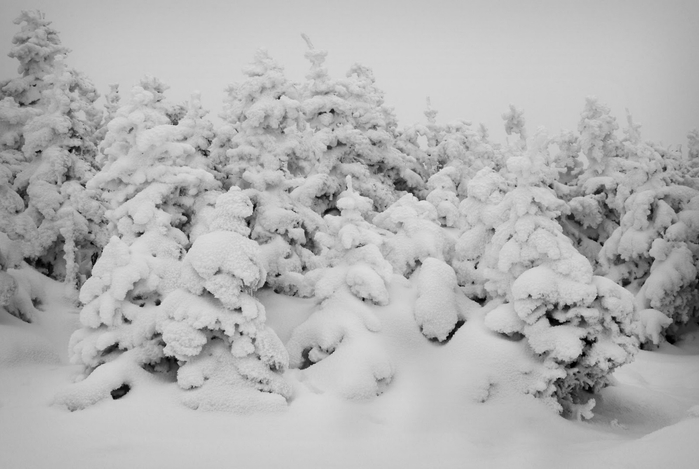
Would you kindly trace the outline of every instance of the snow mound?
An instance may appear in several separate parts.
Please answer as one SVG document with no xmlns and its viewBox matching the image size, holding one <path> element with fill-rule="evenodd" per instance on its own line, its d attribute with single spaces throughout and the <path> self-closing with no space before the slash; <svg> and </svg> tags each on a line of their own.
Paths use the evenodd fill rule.
<svg viewBox="0 0 699 469">
<path fill-rule="evenodd" d="M 425 259 L 417 275 L 417 292 L 418 296 L 414 308 L 415 318 L 425 337 L 443 342 L 455 328 L 458 321 L 463 318 L 458 308 L 455 293 L 458 286 L 455 272 L 450 266 L 441 260 L 429 257 Z"/>
<path fill-rule="evenodd" d="M 300 379 L 308 387 L 318 393 L 329 392 L 350 399 L 364 399 L 380 395 L 391 381 L 395 370 L 394 366 L 383 347 L 379 336 L 380 322 L 369 308 L 351 295 L 348 291 L 342 290 L 325 302 L 303 323 L 296 328 L 286 346 L 289 352 L 291 368 L 300 368 Z"/>
</svg>

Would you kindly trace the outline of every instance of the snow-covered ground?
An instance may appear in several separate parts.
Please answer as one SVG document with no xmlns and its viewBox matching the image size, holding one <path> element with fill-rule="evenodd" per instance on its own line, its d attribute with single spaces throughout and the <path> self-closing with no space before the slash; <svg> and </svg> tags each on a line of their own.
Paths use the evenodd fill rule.
<svg viewBox="0 0 699 469">
<path fill-rule="evenodd" d="M 52 404 L 55 395 L 70 385 L 81 370 L 67 361 L 68 337 L 79 325 L 77 310 L 64 298 L 61 284 L 47 282 L 48 300 L 33 324 L 27 324 L 0 309 L 0 468 L 167 468 L 203 467 L 406 468 L 494 467 L 511 468 L 696 468 L 699 436 L 699 331 L 688 334 L 682 342 L 639 353 L 634 362 L 615 371 L 615 383 L 596 397 L 595 418 L 584 422 L 565 420 L 541 402 L 518 391 L 514 370 L 526 366 L 520 343 L 503 338 L 482 326 L 485 309 L 464 300 L 467 322 L 443 345 L 428 341 L 420 332 L 412 315 L 416 286 L 396 276 L 391 285 L 391 304 L 372 308 L 381 322 L 380 344 L 395 365 L 395 376 L 383 394 L 370 400 L 350 401 L 320 390 L 314 381 L 323 379 L 322 374 L 289 370 L 284 376 L 294 385 L 294 396 L 285 412 L 246 414 L 193 411 L 179 403 L 181 392 L 175 383 L 156 377 L 117 400 L 107 400 L 75 413 Z M 313 300 L 288 298 L 263 290 L 256 296 L 267 307 L 268 323 L 286 343 L 294 327 L 304 321 L 315 307 Z"/>
</svg>

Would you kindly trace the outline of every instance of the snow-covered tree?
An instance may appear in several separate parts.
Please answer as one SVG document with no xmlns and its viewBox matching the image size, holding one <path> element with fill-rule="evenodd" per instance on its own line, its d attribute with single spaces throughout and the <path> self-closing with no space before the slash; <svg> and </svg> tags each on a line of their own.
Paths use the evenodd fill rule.
<svg viewBox="0 0 699 469">
<path fill-rule="evenodd" d="M 452 228 L 462 228 L 464 221 L 458 205 L 468 195 L 467 185 L 483 167 L 499 171 L 505 154 L 500 146 L 491 144 L 488 140 L 487 129 L 482 125 L 475 129 L 470 122 L 460 120 L 444 124 L 436 123 L 436 111 L 430 109 L 425 113 L 428 119 L 427 130 L 427 147 L 425 151 L 428 156 L 426 167 L 431 168 L 423 194 L 425 199 L 436 207 L 441 225 Z"/>
<path fill-rule="evenodd" d="M 429 98 L 427 98 L 428 108 L 424 113 L 428 118 L 428 124 L 422 123 L 417 123 L 401 127 L 396 129 L 396 135 L 394 143 L 396 148 L 402 153 L 409 156 L 409 161 L 413 162 L 411 169 L 419 178 L 413 182 L 414 187 L 411 187 L 411 192 L 418 193 L 422 191 L 424 182 L 437 170 L 432 166 L 429 153 L 427 151 L 428 137 L 432 135 L 432 131 L 431 127 L 434 120 Z M 403 188 L 398 187 L 399 189 L 404 190 Z"/>
<path fill-rule="evenodd" d="M 695 129 L 688 133 L 687 137 L 688 141 L 688 157 L 694 167 L 699 163 L 699 129 Z"/>
<path fill-rule="evenodd" d="M 467 196 L 460 204 L 459 209 L 464 220 L 464 228 L 456 243 L 453 264 L 460 284 L 466 289 L 466 293 L 469 297 L 482 299 L 486 297 L 485 284 L 485 265 L 481 261 L 497 227 L 505 221 L 506 214 L 500 208 L 505 193 L 511 188 L 504 177 L 487 166 L 480 170 L 467 184 Z"/>
<path fill-rule="evenodd" d="M 101 124 L 95 135 L 96 141 L 101 142 L 108 131 L 108 125 L 115 116 L 120 106 L 121 97 L 119 93 L 119 84 L 109 84 L 110 88 L 105 97 L 105 101 L 103 105 L 104 111 Z"/>
<path fill-rule="evenodd" d="M 634 193 L 626 201 L 626 212 L 618 229 L 614 231 L 600 252 L 601 265 L 609 278 L 625 287 L 635 295 L 638 310 L 653 308 L 660 311 L 673 320 L 673 325 L 666 331 L 667 336 L 674 339 L 679 327 L 699 318 L 699 276 L 697 268 L 699 261 L 699 193 L 694 189 L 684 186 L 672 186 L 656 189 L 651 188 Z"/>
<path fill-rule="evenodd" d="M 587 100 L 578 125 L 579 137 L 574 141 L 570 135 L 563 143 L 562 153 L 581 151 L 586 161 L 585 169 L 577 176 L 568 181 L 570 188 L 567 194 L 561 194 L 568 203 L 570 214 L 562 223 L 567 235 L 573 240 L 576 246 L 591 262 L 596 263 L 597 256 L 601 247 L 619 224 L 623 211 L 623 205 L 630 192 L 620 187 L 624 177 L 621 156 L 623 146 L 614 133 L 619 128 L 616 120 L 610 113 L 610 109 L 590 96 Z"/>
<path fill-rule="evenodd" d="M 447 166 L 429 178 L 426 185 L 426 190 L 430 192 L 426 195 L 426 201 L 430 203 L 436 208 L 439 221 L 442 226 L 453 228 L 458 227 L 461 223 L 461 215 L 458 208 L 460 201 L 457 192 L 462 179 L 459 170 L 454 166 Z"/>
<path fill-rule="evenodd" d="M 523 149 L 526 149 L 527 141 L 526 123 L 525 121 L 523 109 L 518 108 L 512 104 L 510 104 L 509 109 L 506 113 L 502 114 L 502 117 L 505 122 L 505 130 L 507 135 L 517 134 L 519 136 L 519 140 L 517 146 Z"/>
<path fill-rule="evenodd" d="M 0 127 L 2 131 L 1 152 L 4 169 L 0 182 L 7 197 L 2 208 L 4 215 L 0 228 L 12 238 L 20 242 L 24 257 L 42 271 L 73 286 L 82 282 L 91 269 L 90 257 L 106 242 L 99 223 L 103 213 L 94 193 L 85 190 L 85 182 L 95 173 L 96 139 L 95 134 L 101 119 L 101 112 L 93 105 L 98 96 L 92 84 L 80 73 L 67 68 L 63 61 L 68 50 L 60 44 L 58 36 L 41 12 L 24 12 L 14 21 L 23 28 L 13 39 L 15 45 L 9 55 L 19 60 L 21 77 L 0 82 Z"/>
<path fill-rule="evenodd" d="M 288 366 L 288 354 L 278 337 L 265 323 L 265 308 L 253 296 L 254 291 L 264 285 L 266 276 L 258 244 L 249 238 L 250 231 L 245 221 L 253 212 L 252 202 L 239 188 L 234 187 L 217 199 L 214 219 L 210 232 L 199 236 L 184 258 L 178 289 L 169 294 L 162 304 L 156 329 L 162 333 L 165 355 L 175 358 L 178 364 L 177 379 L 179 386 L 187 391 L 184 400 L 187 406 L 197 409 L 223 409 L 241 411 L 257 410 L 282 406 L 291 395 L 291 386 L 280 376 Z"/>
<path fill-rule="evenodd" d="M 338 289 L 349 289 L 358 299 L 370 301 L 379 305 L 389 304 L 388 288 L 393 272 L 391 264 L 385 260 L 381 252 L 381 247 L 384 238 L 375 227 L 364 218 L 372 209 L 372 200 L 354 191 L 352 177 L 348 175 L 346 184 L 348 189 L 341 194 L 337 203 L 341 213 L 340 216 L 329 215 L 325 217 L 328 225 L 328 232 L 316 234 L 316 240 L 322 247 L 321 260 L 326 267 L 315 270 L 306 276 L 314 286 L 315 298 L 324 299 L 333 296 Z"/>
<path fill-rule="evenodd" d="M 697 267 L 699 256 L 697 249 L 699 220 L 696 209 L 699 191 L 683 184 L 688 170 L 686 163 L 667 150 L 641 140 L 640 125 L 635 124 L 629 114 L 626 136 L 621 142 L 621 152 L 623 159 L 619 162 L 622 172 L 617 185 L 617 198 L 624 197 L 619 226 L 612 232 L 599 253 L 600 271 L 614 281 L 624 286 L 635 295 L 637 310 L 644 311 L 652 308 L 663 313 L 672 320 L 672 324 L 666 332 L 667 336 L 674 339 L 679 327 L 698 318 Z"/>
<path fill-rule="evenodd" d="M 366 398 L 380 394 L 393 377 L 394 369 L 377 335 L 382 323 L 367 304 L 386 305 L 390 302 L 388 287 L 392 279 L 393 268 L 383 257 L 379 248 L 383 238 L 376 228 L 364 219 L 363 215 L 371 211 L 373 202 L 353 190 L 353 181 L 347 176 L 347 190 L 341 194 L 337 202 L 341 216 L 326 215 L 329 232 L 316 234 L 318 241 L 324 248 L 321 255 L 326 267 L 315 269 L 306 275 L 306 279 L 320 305 L 309 318 L 295 329 L 287 345 L 290 357 L 290 363 L 293 368 L 302 368 L 305 378 L 315 386 L 349 398 Z"/>
<path fill-rule="evenodd" d="M 384 211 L 373 218 L 373 223 L 378 227 L 392 234 L 384 236 L 381 246 L 381 250 L 384 257 L 392 266 L 395 272 L 407 278 L 411 276 L 426 258 L 432 258 L 449 263 L 453 254 L 453 241 L 439 224 L 439 216 L 436 208 L 427 201 L 422 201 L 410 194 L 406 194 Z"/>
<path fill-rule="evenodd" d="M 44 14 L 39 11 L 23 11 L 13 22 L 21 27 L 21 31 L 13 37 L 13 47 L 8 56 L 16 59 L 21 63 L 17 70 L 21 77 L 1 82 L 2 97 L 13 97 L 17 103 L 23 106 L 35 104 L 40 101 L 42 92 L 47 88 L 43 81 L 44 77 L 53 73 L 56 62 L 61 60 L 70 50 L 62 45 L 57 31 L 50 27 L 51 22 L 46 20 Z"/>
<path fill-rule="evenodd" d="M 413 169 L 418 163 L 409 156 L 400 152 L 394 144 L 397 124 L 392 110 L 384 105 L 382 92 L 376 87 L 373 72 L 365 66 L 355 65 L 348 70 L 346 79 L 331 79 L 325 66 L 326 51 L 315 49 L 306 37 L 309 47 L 306 56 L 311 63 L 311 69 L 307 75 L 307 80 L 303 87 L 302 111 L 313 132 L 309 143 L 316 156 L 318 163 L 311 173 L 326 176 L 315 200 L 314 208 L 319 214 L 335 206 L 335 201 L 343 189 L 346 176 L 352 176 L 357 190 L 372 200 L 377 211 L 381 211 L 397 199 L 396 187 L 415 188 L 420 186 L 422 179 Z"/>
<path fill-rule="evenodd" d="M 144 368 L 157 368 L 166 360 L 161 339 L 155 328 L 157 307 L 165 296 L 177 287 L 180 260 L 189 243 L 186 233 L 197 196 L 219 186 L 212 175 L 203 169 L 188 166 L 198 158 L 193 146 L 185 142 L 190 132 L 187 126 L 173 125 L 162 99 L 165 86 L 150 77 L 139 86 L 133 88 L 130 102 L 121 107 L 110 124 L 103 146 L 104 163 L 101 171 L 89 182 L 88 187 L 101 188 L 103 200 L 109 205 L 106 215 L 110 222 L 112 237 L 95 265 L 92 276 L 80 289 L 80 301 L 84 306 L 79 316 L 83 327 L 71 337 L 72 362 L 83 365 L 88 378 L 65 402 L 70 407 L 81 408 L 108 396 L 111 391 L 123 385 Z"/>
<path fill-rule="evenodd" d="M 250 219 L 251 237 L 261 245 L 269 284 L 277 290 L 297 295 L 303 276 L 313 265 L 314 252 L 313 237 L 323 224 L 322 217 L 310 208 L 318 193 L 318 184 L 323 184 L 323 177 L 305 178 L 317 163 L 305 142 L 305 122 L 301 113 L 295 86 L 286 80 L 281 66 L 264 51 L 260 49 L 251 65 L 244 70 L 246 81 L 229 87 L 224 117 L 225 121 L 213 143 L 212 156 L 225 179 L 224 185 L 234 184 L 244 188 L 256 207 Z"/>
<path fill-rule="evenodd" d="M 87 185 L 89 189 L 99 189 L 108 209 L 106 215 L 112 225 L 110 232 L 119 235 L 127 243 L 149 231 L 164 230 L 162 234 L 178 242 L 183 248 L 189 243 L 183 233 L 189 229 L 197 196 L 219 186 L 213 176 L 201 162 L 203 156 L 188 140 L 193 138 L 194 134 L 188 119 L 178 119 L 179 125 L 173 125 L 168 113 L 171 108 L 164 101 L 163 93 L 167 87 L 153 78 L 148 78 L 132 89 L 130 102 L 121 107 L 109 125 L 109 130 L 102 145 L 102 168 Z"/>
<path fill-rule="evenodd" d="M 37 292 L 32 292 L 31 285 L 27 285 L 20 277 L 17 270 L 22 267 L 22 260 L 21 249 L 17 242 L 13 241 L 4 233 L 0 232 L 0 310 L 4 310 L 24 321 L 28 322 L 32 321 L 37 312 L 33 302 L 37 299 L 41 299 L 42 295 Z"/>
<path fill-rule="evenodd" d="M 555 157 L 555 164 L 559 169 L 559 181 L 563 184 L 573 184 L 583 169 L 583 164 L 580 157 L 582 147 L 581 146 L 579 137 L 572 131 L 562 131 L 558 137 L 554 139 L 554 143 L 558 146 L 559 150 Z"/>
<path fill-rule="evenodd" d="M 310 154 L 302 146 L 301 133 L 304 127 L 296 86 L 287 80 L 282 67 L 264 50 L 258 50 L 253 63 L 243 69 L 246 79 L 241 83 L 229 86 L 222 116 L 225 123 L 218 131 L 212 147 L 212 156 L 230 185 L 237 185 L 244 189 L 250 186 L 263 191 L 269 184 L 267 178 L 275 179 L 275 173 L 289 174 L 293 176 L 305 176 L 317 162 L 309 160 Z"/>
<path fill-rule="evenodd" d="M 566 206 L 545 183 L 551 174 L 550 161 L 545 152 L 535 145 L 524 155 L 511 157 L 507 162 L 507 168 L 515 177 L 516 187 L 501 198 L 500 207 L 506 219 L 497 227 L 482 259 L 487 270 L 485 287 L 491 296 L 507 301 L 486 315 L 486 326 L 504 334 L 524 337 L 530 349 L 540 357 L 543 369 L 529 392 L 543 399 L 554 408 L 567 414 L 588 417 L 595 400 L 588 397 L 608 384 L 611 371 L 631 360 L 638 346 L 634 333 L 634 311 L 632 295 L 608 279 L 593 276 L 593 270 L 586 258 L 576 251 L 556 220 Z"/>
<path fill-rule="evenodd" d="M 454 218 L 458 203 L 450 193 L 454 194 L 460 199 L 466 195 L 466 184 L 481 168 L 488 167 L 499 170 L 502 165 L 502 151 L 488 141 L 487 129 L 482 125 L 475 129 L 470 122 L 459 120 L 444 124 L 438 123 L 436 119 L 437 111 L 432 109 L 428 98 L 428 109 L 425 113 L 428 123 L 402 129 L 396 141 L 400 148 L 406 148 L 406 152 L 414 154 L 422 169 L 417 171 L 427 183 L 420 196 L 426 198 L 441 211 L 442 223 L 453 226 L 447 218 L 446 212 L 450 213 L 449 220 Z M 417 141 L 419 137 L 424 137 L 423 149 Z"/>
</svg>

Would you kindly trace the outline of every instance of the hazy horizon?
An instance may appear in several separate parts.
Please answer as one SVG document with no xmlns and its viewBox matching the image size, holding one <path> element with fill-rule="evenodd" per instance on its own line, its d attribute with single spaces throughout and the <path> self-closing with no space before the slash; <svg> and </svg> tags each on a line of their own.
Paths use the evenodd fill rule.
<svg viewBox="0 0 699 469">
<path fill-rule="evenodd" d="M 575 129 L 587 95 L 594 95 L 611 108 L 622 129 L 626 124 L 626 108 L 641 126 L 643 139 L 686 145 L 686 134 L 699 124 L 699 30 L 693 23 L 699 15 L 699 1 L 574 2 L 534 1 L 469 2 L 439 1 L 416 5 L 393 1 L 378 2 L 356 1 L 351 3 L 304 1 L 289 2 L 147 1 L 103 2 L 84 0 L 1 0 L 0 5 L 0 80 L 17 76 L 17 62 L 7 56 L 19 27 L 11 22 L 23 10 L 41 9 L 71 51 L 66 63 L 88 75 L 103 96 L 111 83 L 119 83 L 124 94 L 148 72 L 171 86 L 166 96 L 173 102 L 186 101 L 193 91 L 200 90 L 213 121 L 221 110 L 226 85 L 243 79 L 241 69 L 251 61 L 257 49 L 266 48 L 285 68 L 289 80 L 301 81 L 308 68 L 301 32 L 309 35 L 317 48 L 328 50 L 328 65 L 333 76 L 342 76 L 356 61 L 373 68 L 378 87 L 384 91 L 386 104 L 394 108 L 401 126 L 424 121 L 425 99 L 429 96 L 441 122 L 462 119 L 487 125 L 494 139 L 501 140 L 504 135 L 501 117 L 511 103 L 524 109 L 530 135 L 541 125 L 554 135 L 563 129 Z"/>
</svg>

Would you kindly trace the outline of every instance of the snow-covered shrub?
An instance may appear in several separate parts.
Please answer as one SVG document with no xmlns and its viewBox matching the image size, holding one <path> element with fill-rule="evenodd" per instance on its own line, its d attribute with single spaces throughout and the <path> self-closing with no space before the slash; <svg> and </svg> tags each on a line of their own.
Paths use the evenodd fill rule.
<svg viewBox="0 0 699 469">
<path fill-rule="evenodd" d="M 486 288 L 491 296 L 502 298 L 507 302 L 486 315 L 486 323 L 491 329 L 508 335 L 524 337 L 532 351 L 539 356 L 546 370 L 542 381 L 536 383 L 530 391 L 560 412 L 588 417 L 594 404 L 588 393 L 595 393 L 608 384 L 608 377 L 615 368 L 630 361 L 638 347 L 634 332 L 634 309 L 632 295 L 608 279 L 593 276 L 592 267 L 585 257 L 577 252 L 556 221 L 566 206 L 542 181 L 546 181 L 550 172 L 545 154 L 534 146 L 526 155 L 512 157 L 507 162 L 508 170 L 516 177 L 516 187 L 502 197 L 500 205 L 506 219 L 497 227 L 482 259 L 486 270 Z"/>
<path fill-rule="evenodd" d="M 236 186 L 216 201 L 216 216 L 210 232 L 199 236 L 184 258 L 179 288 L 168 295 L 161 306 L 156 328 L 162 335 L 165 355 L 174 358 L 178 362 L 177 379 L 180 388 L 187 390 L 184 401 L 187 406 L 197 409 L 220 409 L 247 411 L 282 406 L 291 395 L 291 388 L 281 376 L 289 364 L 287 351 L 274 332 L 265 325 L 265 308 L 251 295 L 265 283 L 266 276 L 258 244 L 250 239 L 245 219 L 252 214 L 252 203 Z"/>
<path fill-rule="evenodd" d="M 382 394 L 392 380 L 395 373 L 395 366 L 384 348 L 379 336 L 382 326 L 378 317 L 367 304 L 362 302 L 344 288 L 320 304 L 308 319 L 296 328 L 286 346 L 289 352 L 291 368 L 299 368 L 300 379 L 312 389 L 330 392 L 349 399 L 366 399 Z"/>
<path fill-rule="evenodd" d="M 40 285 L 28 278 L 19 270 L 22 266 L 22 256 L 19 244 L 0 231 L 0 308 L 26 322 L 31 322 L 36 313 L 34 303 L 43 299 L 43 293 Z"/>
</svg>

